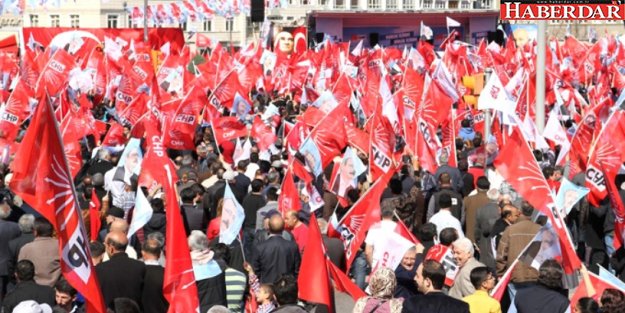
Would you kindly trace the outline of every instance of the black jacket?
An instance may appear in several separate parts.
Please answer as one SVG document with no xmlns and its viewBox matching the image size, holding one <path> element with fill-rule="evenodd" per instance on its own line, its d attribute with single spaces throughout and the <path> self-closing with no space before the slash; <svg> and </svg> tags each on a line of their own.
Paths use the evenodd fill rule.
<svg viewBox="0 0 625 313">
<path fill-rule="evenodd" d="M 245 218 L 243 228 L 249 230 L 254 230 L 256 226 L 257 212 L 258 210 L 266 205 L 266 200 L 262 195 L 258 194 L 251 193 L 246 195 L 241 204 L 244 210 L 245 214 Z"/>
<path fill-rule="evenodd" d="M 570 306 L 568 298 L 558 291 L 550 289 L 540 284 L 535 284 L 534 286 L 518 290 L 515 299 L 515 305 L 519 313 L 565 313 Z"/>
<path fill-rule="evenodd" d="M 32 281 L 21 282 L 17 284 L 15 289 L 6 296 L 2 305 L 3 309 L 3 312 L 12 312 L 15 306 L 17 306 L 20 302 L 28 300 L 33 300 L 40 304 L 45 303 L 53 307 L 55 304 L 55 293 L 54 289 L 48 286 L 39 285 Z"/>
<path fill-rule="evenodd" d="M 17 223 L 7 221 L 0 219 L 0 276 L 4 276 L 8 275 L 8 265 L 11 258 L 9 251 L 9 241 L 16 238 L 20 236 L 21 231 Z"/>
<path fill-rule="evenodd" d="M 205 213 L 202 208 L 196 205 L 187 203 L 181 205 L 182 214 L 184 226 L 185 227 L 186 235 L 189 236 L 192 230 L 197 230 L 205 232 L 206 230 L 203 224 L 206 219 L 205 217 Z"/>
<path fill-rule="evenodd" d="M 154 232 L 159 232 L 164 235 L 166 234 L 166 216 L 164 212 L 154 212 L 151 218 L 150 219 L 143 228 L 144 234 L 145 237 Z"/>
<path fill-rule="evenodd" d="M 245 256 L 243 255 L 243 251 L 241 247 L 241 244 L 238 238 L 234 238 L 236 239 L 228 246 L 229 250 L 230 259 L 228 265 L 228 266 L 237 270 L 241 272 L 246 273 L 243 265 Z M 219 242 L 220 237 L 218 236 L 209 243 L 210 248 L 214 248 Z"/>
<path fill-rule="evenodd" d="M 225 273 L 223 272 L 217 276 L 197 281 L 196 281 L 198 292 L 198 296 L 200 303 L 200 312 L 206 312 L 213 306 L 218 305 L 227 306 L 226 297 L 226 292 Z"/>
<path fill-rule="evenodd" d="M 292 274 L 297 277 L 299 270 L 301 260 L 298 247 L 295 242 L 286 240 L 280 236 L 272 235 L 266 240 L 255 247 L 253 266 L 256 274 L 259 278 L 261 283 L 273 283 L 283 274 Z"/>
<path fill-rule="evenodd" d="M 403 307 L 402 312 L 411 313 L 469 313 L 469 305 L 465 302 L 446 295 L 441 292 L 431 292 L 425 295 L 418 295 L 405 300 L 403 303 Z"/>
<path fill-rule="evenodd" d="M 146 265 L 146 271 L 143 292 L 142 291 L 143 308 L 144 312 L 165 313 L 168 311 L 169 303 L 163 294 L 164 268 L 158 265 Z"/>
<path fill-rule="evenodd" d="M 113 255 L 110 260 L 96 265 L 96 272 L 101 288 L 105 303 L 109 308 L 113 309 L 113 299 L 120 297 L 130 298 L 138 304 L 142 306 L 142 294 L 146 270 L 145 263 L 128 258 L 126 253 L 121 252 Z"/>
</svg>

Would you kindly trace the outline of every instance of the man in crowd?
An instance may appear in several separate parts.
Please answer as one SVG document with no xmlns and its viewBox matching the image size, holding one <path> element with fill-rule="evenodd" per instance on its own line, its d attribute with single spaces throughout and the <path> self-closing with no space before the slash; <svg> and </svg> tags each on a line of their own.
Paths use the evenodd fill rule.
<svg viewBox="0 0 625 313">
<path fill-rule="evenodd" d="M 470 274 L 470 279 L 476 291 L 472 294 L 463 298 L 462 300 L 468 303 L 470 308 L 470 313 L 501 313 L 501 304 L 488 293 L 495 287 L 496 277 L 487 267 L 481 266 L 483 267 L 477 267 L 472 270 Z"/>
<path fill-rule="evenodd" d="M 258 210 L 266 205 L 266 200 L 262 195 L 263 181 L 256 179 L 251 182 L 251 192 L 246 195 L 241 204 L 245 213 L 245 217 L 243 225 L 243 233 L 244 247 L 246 254 L 251 255 L 254 239 L 255 229 L 257 222 L 257 214 Z"/>
<path fill-rule="evenodd" d="M 142 292 L 142 301 L 144 312 L 164 313 L 168 312 L 169 304 L 163 294 L 164 269 L 159 262 L 164 244 L 164 238 L 162 234 L 157 232 L 148 235 L 142 246 L 142 254 L 145 265 L 145 280 Z"/>
<path fill-rule="evenodd" d="M 55 292 L 56 304 L 55 310 L 65 313 L 72 313 L 77 312 L 82 307 L 76 302 L 77 298 L 77 290 L 72 287 L 67 280 L 61 278 L 56 284 L 54 288 Z"/>
<path fill-rule="evenodd" d="M 61 270 L 59 248 L 59 243 L 57 239 L 52 237 L 54 230 L 52 224 L 42 217 L 37 217 L 34 223 L 34 234 L 35 238 L 32 242 L 25 245 L 20 249 L 18 260 L 29 260 L 33 262 L 35 266 L 35 281 L 39 284 L 51 287 L 55 285 L 61 274 Z"/>
<path fill-rule="evenodd" d="M 0 196 L 2 198 L 0 202 L 0 301 L 2 300 L 7 291 L 7 287 L 9 282 L 9 276 L 8 267 L 11 257 L 9 250 L 9 242 L 14 239 L 20 236 L 20 229 L 17 223 L 6 220 L 11 213 L 11 208 L 6 202 L 4 197 Z"/>
<path fill-rule="evenodd" d="M 270 234 L 268 239 L 256 246 L 253 263 L 253 268 L 261 283 L 274 283 L 281 274 L 292 274 L 296 276 L 298 275 L 301 260 L 299 250 L 297 244 L 291 241 L 287 241 L 281 236 L 284 229 L 284 222 L 281 216 L 277 215 L 273 215 L 269 220 L 269 230 Z"/>
<path fill-rule="evenodd" d="M 15 272 L 17 283 L 15 289 L 6 296 L 2 304 L 3 312 L 14 312 L 13 310 L 20 302 L 28 300 L 33 300 L 39 303 L 43 303 L 48 304 L 51 308 L 55 303 L 55 292 L 53 288 L 49 286 L 37 284 L 34 279 L 36 269 L 32 261 L 26 260 L 21 260 L 17 263 Z"/>
<path fill-rule="evenodd" d="M 10 241 L 9 242 L 9 253 L 11 257 L 11 260 L 9 264 L 9 274 L 13 276 L 15 265 L 17 263 L 20 251 L 23 246 L 33 241 L 34 239 L 34 233 L 33 235 L 35 217 L 31 214 L 24 214 L 19 218 L 18 224 L 22 233 L 20 236 Z"/>
<path fill-rule="evenodd" d="M 450 203 L 447 207 L 455 218 L 461 222 L 464 222 L 465 216 L 463 198 L 461 194 L 455 191 L 452 187 L 452 183 L 450 179 L 450 175 L 446 173 L 442 173 L 439 177 L 439 191 L 434 194 L 430 199 L 428 206 L 427 215 L 428 220 L 442 208 L 440 204 L 440 198 L 444 195 L 450 197 Z"/>
<path fill-rule="evenodd" d="M 464 233 L 462 229 L 461 222 L 453 215 L 451 211 L 452 203 L 452 197 L 447 194 L 441 194 L 438 198 L 438 202 L 441 209 L 429 219 L 429 222 L 434 224 L 439 232 L 439 238 L 440 236 L 440 231 L 446 228 L 450 227 L 455 229 L 460 237 L 464 237 Z"/>
<path fill-rule="evenodd" d="M 477 193 L 469 196 L 464 199 L 465 215 L 465 223 L 466 235 L 472 242 L 476 242 L 476 229 L 477 217 L 478 211 L 490 202 L 487 193 L 490 187 L 490 183 L 486 177 L 482 176 L 477 179 Z"/>
<path fill-rule="evenodd" d="M 475 289 L 470 279 L 471 272 L 474 268 L 483 266 L 485 266 L 474 258 L 474 250 L 473 243 L 467 238 L 460 238 L 452 244 L 454 258 L 458 267 L 460 268 L 456 276 L 449 292 L 450 296 L 460 300 L 465 297 L 474 293 Z"/>
<path fill-rule="evenodd" d="M 308 240 L 308 226 L 301 222 L 297 211 L 291 210 L 286 213 L 285 223 L 287 227 L 293 235 L 296 243 L 297 243 L 300 253 L 302 255 L 306 244 Z"/>
</svg>

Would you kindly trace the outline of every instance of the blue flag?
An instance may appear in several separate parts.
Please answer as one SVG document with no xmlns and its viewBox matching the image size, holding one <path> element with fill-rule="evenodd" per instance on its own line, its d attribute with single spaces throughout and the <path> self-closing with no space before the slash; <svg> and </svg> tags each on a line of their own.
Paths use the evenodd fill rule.
<svg viewBox="0 0 625 313">
<path fill-rule="evenodd" d="M 230 245 L 238 236 L 245 218 L 245 214 L 243 209 L 236 199 L 229 185 L 226 184 L 223 201 L 220 225 L 220 237 L 219 242 L 228 245 Z"/>
</svg>

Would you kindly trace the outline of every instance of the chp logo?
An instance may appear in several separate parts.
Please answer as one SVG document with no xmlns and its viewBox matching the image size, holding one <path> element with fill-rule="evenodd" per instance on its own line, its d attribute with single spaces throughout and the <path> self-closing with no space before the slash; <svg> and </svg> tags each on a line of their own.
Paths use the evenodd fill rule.
<svg viewBox="0 0 625 313">
<path fill-rule="evenodd" d="M 625 5 L 619 1 L 603 0 L 563 0 L 551 1 L 541 0 L 519 1 L 502 0 L 500 8 L 500 18 L 503 20 L 625 20 Z"/>
</svg>

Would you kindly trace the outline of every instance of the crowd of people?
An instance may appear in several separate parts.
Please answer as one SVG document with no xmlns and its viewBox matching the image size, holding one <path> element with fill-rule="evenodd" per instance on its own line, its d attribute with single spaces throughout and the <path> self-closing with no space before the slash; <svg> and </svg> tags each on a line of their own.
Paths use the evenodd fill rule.
<svg viewBox="0 0 625 313">
<path fill-rule="evenodd" d="M 167 209 L 172 202 L 178 202 L 195 280 L 200 312 L 342 312 L 367 313 L 378 312 L 479 313 L 483 312 L 558 313 L 570 310 L 582 313 L 625 312 L 624 286 L 612 281 L 607 287 L 596 282 L 601 271 L 625 280 L 625 249 L 615 249 L 615 201 L 606 194 L 596 206 L 585 197 L 568 200 L 562 220 L 581 264 L 578 288 L 567 285 L 566 257 L 548 250 L 563 243 L 548 225 L 558 220 L 530 201 L 528 194 L 522 194 L 498 170 L 501 139 L 512 126 L 493 125 L 500 130 L 487 139 L 473 118 L 462 118 L 451 138 L 441 124 L 432 135 L 449 147 L 434 155 L 435 171 L 423 155 L 403 148 L 420 146 L 399 135 L 390 117 L 376 109 L 371 120 L 357 131 L 377 132 L 380 127 L 391 133 L 386 150 L 380 148 L 380 139 L 371 134 L 370 151 L 363 151 L 351 140 L 332 154 L 320 139 L 315 149 L 307 150 L 316 127 L 303 138 L 287 138 L 293 124 L 317 122 L 346 101 L 325 112 L 324 103 L 311 103 L 304 98 L 252 88 L 248 110 L 232 110 L 240 123 L 256 130 L 256 118 L 262 117 L 275 135 L 271 143 L 251 135 L 246 142 L 216 134 L 214 121 L 194 125 L 193 149 L 167 149 L 167 155 L 175 165 L 175 187 L 177 199 L 168 198 L 161 184 L 142 185 L 141 156 L 146 154 L 146 138 L 131 125 L 124 123 L 119 145 L 107 146 L 91 133 L 80 140 L 80 165 L 74 179 L 77 204 L 88 236 L 91 259 L 108 312 L 138 312 L 155 313 L 171 311 L 163 289 L 167 268 Z M 11 160 L 0 169 L 0 292 L 1 312 L 84 312 L 87 299 L 62 276 L 62 265 L 68 253 L 60 248 L 55 225 L 11 189 Z M 297 280 L 305 269 L 302 265 L 317 228 L 328 261 L 349 279 L 341 283 L 334 277 L 331 303 L 318 303 L 300 298 L 302 288 L 318 282 Z M 541 177 L 555 195 L 567 178 L 578 187 L 585 186 L 585 172 L 571 174 L 571 164 L 558 162 L 561 145 L 539 146 L 532 140 L 534 161 L 542 172 Z M 383 189 L 369 204 L 380 216 L 369 224 L 353 213 L 380 183 Z M 121 120 L 113 102 L 93 103 L 92 118 L 106 122 Z M 224 242 L 224 228 L 236 224 L 236 209 L 240 205 L 245 216 L 233 242 Z M 144 198 L 149 204 L 151 217 L 137 228 L 135 217 Z M 621 166 L 614 182 L 621 200 L 625 203 L 625 167 Z M 571 138 L 582 125 L 569 118 L 560 125 Z M 379 156 L 387 152 L 393 166 L 376 162 Z M 403 87 L 401 80 L 387 87 L 393 94 Z M 397 75 L 397 64 L 389 64 L 390 75 Z M 223 116 L 231 115 L 228 108 L 219 107 Z M 345 109 L 358 118 L 361 111 Z M 619 111 L 618 105 L 612 105 L 609 112 Z M 401 251 L 395 261 L 389 255 Z M 368 233 L 358 240 L 358 233 Z"/>
</svg>

